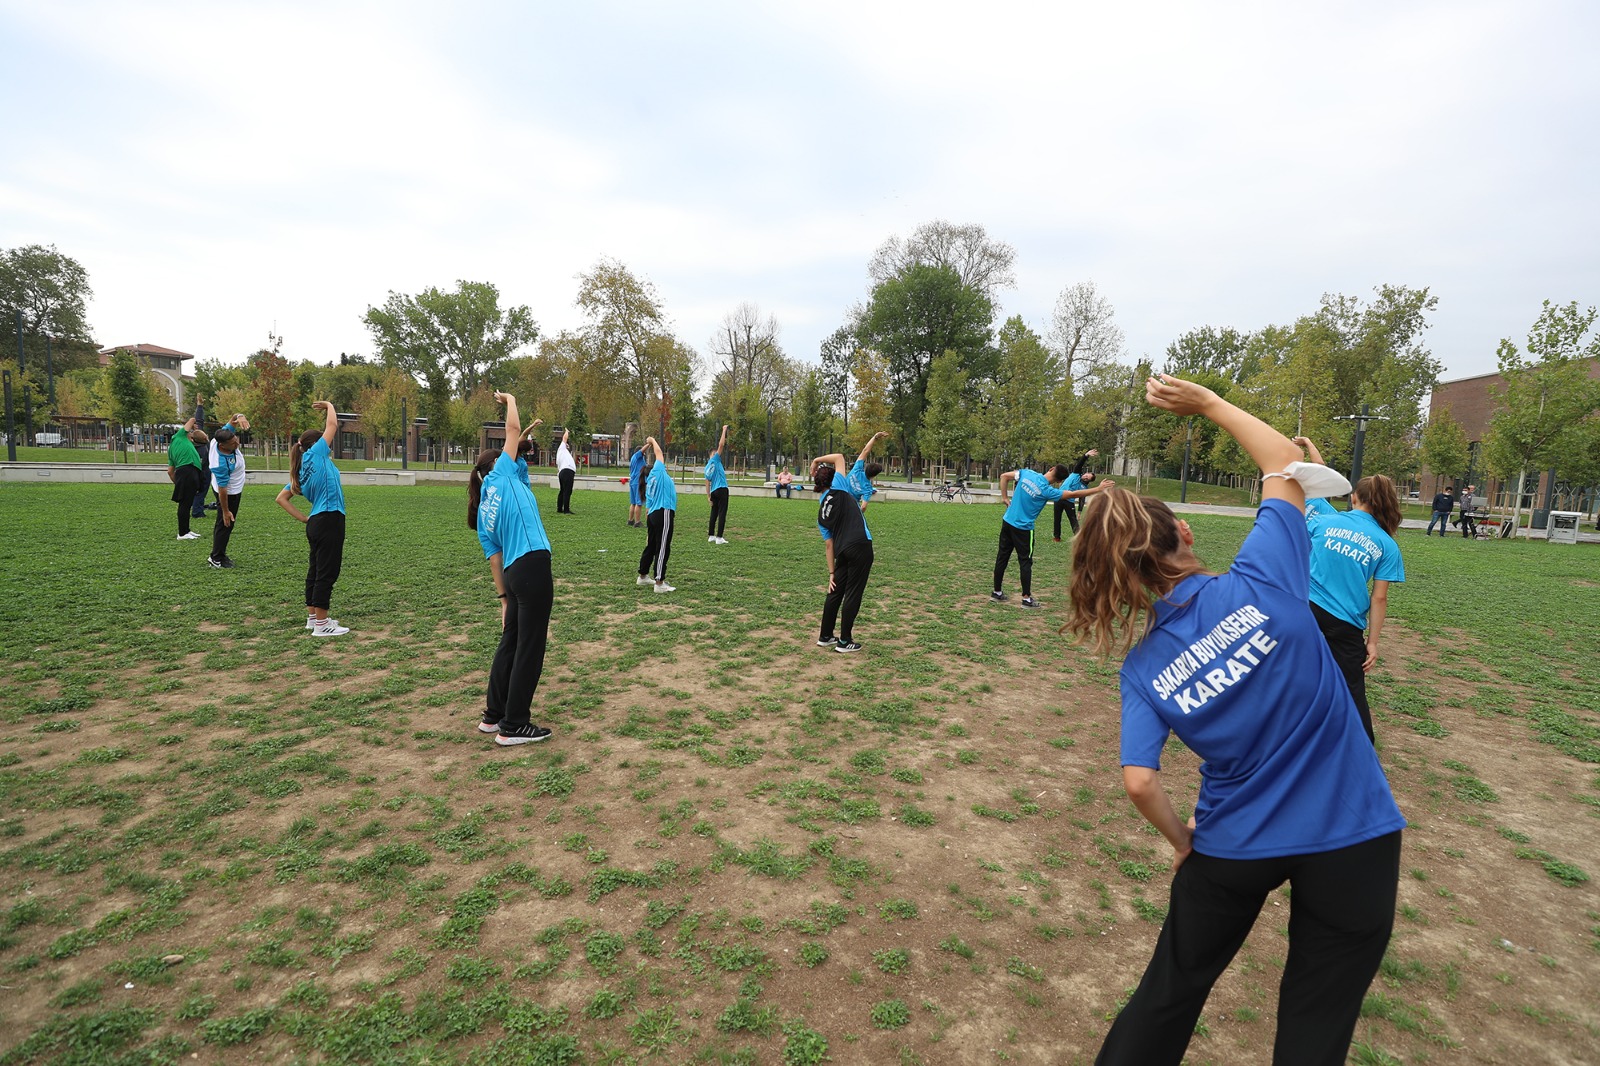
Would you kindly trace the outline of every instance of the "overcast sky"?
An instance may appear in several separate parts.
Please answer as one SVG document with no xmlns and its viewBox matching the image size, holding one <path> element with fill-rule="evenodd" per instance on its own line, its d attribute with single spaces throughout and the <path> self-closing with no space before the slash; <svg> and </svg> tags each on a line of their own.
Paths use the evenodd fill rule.
<svg viewBox="0 0 1600 1066">
<path fill-rule="evenodd" d="M 0 0 L 6 74 L 0 96 L 0 247 L 51 243 L 86 266 L 95 292 L 89 322 L 102 343 L 156 342 L 204 357 L 243 358 L 277 329 L 291 359 L 373 351 L 360 315 L 388 294 L 473 279 L 497 284 L 505 304 L 528 304 L 546 334 L 578 325 L 575 275 L 609 255 L 657 284 L 679 337 L 704 352 L 720 319 L 746 300 L 777 316 L 787 352 L 808 359 L 866 291 L 866 262 L 879 243 L 934 218 L 980 225 L 1018 250 L 1017 288 L 1000 293 L 1002 308 L 1044 333 L 1057 294 L 1087 278 L 1114 304 L 1132 354 L 1159 355 L 1185 329 L 1208 324 L 1250 330 L 1312 312 L 1325 291 L 1365 295 L 1384 282 L 1429 288 L 1440 301 L 1427 339 L 1449 378 L 1491 372 L 1499 337 L 1523 339 L 1543 300 L 1600 303 L 1600 214 L 1596 202 L 1600 6 L 1589 2 L 1161 3 L 541 3 L 523 2 L 97 3 Z"/>
</svg>

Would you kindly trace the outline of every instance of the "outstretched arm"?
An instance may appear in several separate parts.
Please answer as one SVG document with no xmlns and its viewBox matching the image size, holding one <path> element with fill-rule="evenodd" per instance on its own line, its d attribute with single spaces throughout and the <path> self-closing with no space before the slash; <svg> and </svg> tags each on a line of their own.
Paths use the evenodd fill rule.
<svg viewBox="0 0 1600 1066">
<path fill-rule="evenodd" d="M 312 405 L 313 409 L 323 409 L 325 413 L 325 427 L 322 436 L 325 443 L 331 448 L 335 442 L 339 423 L 338 415 L 335 406 L 329 401 L 315 401 Z"/>
<path fill-rule="evenodd" d="M 712 454 L 715 456 L 720 456 L 725 446 L 730 425 L 724 424 L 721 428 L 720 438 L 716 447 Z"/>
<path fill-rule="evenodd" d="M 1110 479 L 1105 479 L 1098 482 L 1095 486 L 1086 489 L 1069 491 L 1062 494 L 1061 499 L 1081 499 L 1086 498 L 1115 486 L 1116 482 Z"/>
<path fill-rule="evenodd" d="M 655 461 L 660 462 L 664 464 L 664 454 L 658 441 L 652 436 L 646 438 L 645 447 L 653 451 L 655 456 Z"/>
<path fill-rule="evenodd" d="M 1089 458 L 1097 456 L 1099 454 L 1097 449 L 1091 449 L 1083 454 L 1072 469 L 1072 473 L 1081 475 Z"/>
<path fill-rule="evenodd" d="M 1324 465 L 1324 461 L 1322 456 L 1316 445 L 1309 438 L 1302 436 L 1291 437 L 1291 442 L 1305 449 L 1311 461 L 1320 465 Z"/>
<path fill-rule="evenodd" d="M 516 458 L 516 444 L 522 434 L 522 428 L 516 398 L 511 394 L 497 391 L 494 395 L 495 402 L 504 404 L 506 408 L 504 445 L 503 453 L 514 462 Z"/>
<path fill-rule="evenodd" d="M 858 457 L 857 461 L 865 463 L 877 441 L 889 437 L 888 431 L 879 431 L 868 439 Z"/>
<path fill-rule="evenodd" d="M 836 471 L 849 468 L 845 456 L 840 453 L 832 453 L 827 455 L 819 456 L 812 460 L 810 466 L 810 477 L 815 478 L 818 467 L 825 464 L 833 466 Z"/>
<path fill-rule="evenodd" d="M 1002 472 L 999 482 L 1002 503 L 1009 503 L 1010 496 L 1009 489 L 1009 485 L 1017 481 L 1020 472 L 1016 470 Z"/>
<path fill-rule="evenodd" d="M 524 438 L 531 438 L 534 430 L 538 427 L 542 425 L 542 419 L 535 418 L 521 434 L 519 434 L 519 439 Z"/>
<path fill-rule="evenodd" d="M 1210 389 L 1169 375 L 1159 374 L 1150 377 L 1146 384 L 1147 401 L 1153 405 L 1180 415 L 1200 414 L 1233 436 L 1265 474 L 1281 473 L 1290 463 L 1300 461 L 1302 453 L 1294 443 L 1267 423 L 1219 397 Z M 1282 499 L 1303 511 L 1305 506 L 1304 492 L 1299 482 L 1287 477 L 1263 477 L 1261 499 Z"/>
</svg>

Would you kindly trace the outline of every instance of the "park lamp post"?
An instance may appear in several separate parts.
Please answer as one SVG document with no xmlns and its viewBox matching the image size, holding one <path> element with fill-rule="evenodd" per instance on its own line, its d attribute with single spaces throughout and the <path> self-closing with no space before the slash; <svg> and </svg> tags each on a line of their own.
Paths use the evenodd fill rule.
<svg viewBox="0 0 1600 1066">
<path fill-rule="evenodd" d="M 1186 503 L 1188 481 L 1189 477 L 1193 420 L 1191 416 L 1186 422 L 1185 443 L 1180 486 L 1180 503 Z"/>
<path fill-rule="evenodd" d="M 1356 423 L 1353 445 L 1352 470 L 1350 476 L 1352 486 L 1359 482 L 1361 475 L 1366 425 L 1369 421 L 1388 420 L 1388 416 L 1370 413 L 1368 404 L 1363 403 L 1360 414 L 1344 416 L 1336 416 L 1335 420 L 1348 420 Z"/>
</svg>

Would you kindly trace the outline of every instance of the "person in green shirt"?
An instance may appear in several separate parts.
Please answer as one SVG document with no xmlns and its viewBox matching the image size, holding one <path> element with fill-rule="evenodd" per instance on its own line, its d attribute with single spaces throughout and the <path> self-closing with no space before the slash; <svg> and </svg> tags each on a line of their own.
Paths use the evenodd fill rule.
<svg viewBox="0 0 1600 1066">
<path fill-rule="evenodd" d="M 199 443 L 203 446 L 210 444 L 203 431 L 195 429 L 195 418 L 189 418 L 180 431 L 173 434 L 168 450 L 168 476 L 174 487 L 171 498 L 178 506 L 178 540 L 200 539 L 200 535 L 190 529 L 191 511 L 197 495 L 201 492 L 205 474 L 203 464 L 196 447 L 195 435 L 199 437 Z"/>
</svg>

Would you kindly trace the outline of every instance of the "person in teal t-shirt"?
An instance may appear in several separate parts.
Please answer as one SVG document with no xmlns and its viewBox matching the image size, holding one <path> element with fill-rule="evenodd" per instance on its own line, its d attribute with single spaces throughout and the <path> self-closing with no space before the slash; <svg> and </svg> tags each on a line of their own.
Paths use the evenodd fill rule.
<svg viewBox="0 0 1600 1066">
<path fill-rule="evenodd" d="M 992 600 L 999 602 L 1007 600 L 1002 585 L 1013 551 L 1018 555 L 1022 594 L 1021 604 L 1025 609 L 1041 606 L 1030 591 L 1036 522 L 1045 505 L 1059 500 L 1084 498 L 1115 485 L 1113 481 L 1105 481 L 1091 489 L 1066 490 L 1062 487 L 1071 472 L 1064 464 L 1056 464 L 1042 475 L 1028 468 L 1004 472 L 1000 478 L 1001 501 L 1008 505 L 1003 517 L 993 577 Z M 1015 495 L 1008 493 L 1008 486 L 1013 482 L 1017 485 Z"/>
<path fill-rule="evenodd" d="M 279 492 L 276 503 L 304 525 L 309 549 L 309 561 L 305 580 L 306 628 L 319 637 L 341 636 L 350 630 L 329 616 L 332 589 L 340 574 L 345 536 L 345 507 L 339 471 L 332 459 L 331 445 L 336 440 L 339 422 L 337 411 L 331 402 L 315 401 L 312 408 L 325 410 L 325 428 L 304 432 L 292 447 L 290 482 Z M 310 505 L 309 515 L 301 513 L 291 502 L 294 495 L 303 495 Z"/>
<path fill-rule="evenodd" d="M 646 437 L 645 447 L 655 455 L 649 470 L 646 483 L 647 543 L 639 561 L 637 584 L 653 584 L 656 593 L 670 593 L 676 589 L 666 582 L 666 571 L 670 554 L 677 499 L 676 486 L 665 463 L 663 450 L 654 437 Z"/>
<path fill-rule="evenodd" d="M 726 442 L 729 426 L 725 424 L 722 428 L 718 445 L 711 455 L 704 469 L 706 493 L 710 502 L 710 518 L 708 528 L 708 541 L 713 544 L 727 544 L 724 534 L 729 500 L 729 488 L 722 455 Z"/>
</svg>

